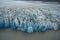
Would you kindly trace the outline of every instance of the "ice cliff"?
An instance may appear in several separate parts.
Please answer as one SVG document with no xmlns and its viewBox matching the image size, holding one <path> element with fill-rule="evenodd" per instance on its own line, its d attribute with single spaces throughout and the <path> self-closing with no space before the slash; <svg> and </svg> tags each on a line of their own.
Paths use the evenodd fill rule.
<svg viewBox="0 0 60 40">
<path fill-rule="evenodd" d="M 3 7 L 5 6 L 1 7 L 0 8 L 0 28 L 5 28 L 6 27 L 10 28 L 24 31 L 29 33 L 37 31 L 42 32 L 48 30 L 56 30 L 60 29 L 60 7 L 25 7 L 27 8 L 23 7 L 15 7 L 14 4 L 12 8 L 12 6 L 7 6 Z"/>
</svg>

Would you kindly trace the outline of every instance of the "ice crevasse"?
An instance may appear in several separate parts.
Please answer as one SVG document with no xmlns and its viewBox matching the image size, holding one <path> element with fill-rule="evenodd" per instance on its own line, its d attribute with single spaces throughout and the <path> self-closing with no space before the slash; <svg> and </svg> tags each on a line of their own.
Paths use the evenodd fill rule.
<svg viewBox="0 0 60 40">
<path fill-rule="evenodd" d="M 25 8 L 15 7 L 0 7 L 0 28 L 5 28 L 6 27 L 19 30 L 24 31 L 30 33 L 31 33 L 36 31 L 41 32 L 48 30 L 58 30 L 60 27 L 60 8 L 58 7 L 43 7 L 33 8 L 35 7 L 31 8 L 33 7 L 29 8 Z"/>
</svg>

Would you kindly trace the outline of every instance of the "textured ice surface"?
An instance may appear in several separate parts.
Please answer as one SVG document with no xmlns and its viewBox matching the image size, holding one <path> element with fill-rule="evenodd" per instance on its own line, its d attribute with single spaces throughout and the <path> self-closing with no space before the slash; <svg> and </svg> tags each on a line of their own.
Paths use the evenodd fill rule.
<svg viewBox="0 0 60 40">
<path fill-rule="evenodd" d="M 53 30 L 58 30 L 60 27 L 60 8 L 58 7 L 38 7 L 34 8 L 36 7 L 25 8 L 21 7 L 22 8 L 18 7 L 11 7 L 7 6 L 9 7 L 0 7 L 0 28 L 3 27 L 9 27 L 15 29 L 20 30 L 31 33 L 31 32 L 38 31 L 42 31 L 40 32 L 52 29 Z"/>
</svg>

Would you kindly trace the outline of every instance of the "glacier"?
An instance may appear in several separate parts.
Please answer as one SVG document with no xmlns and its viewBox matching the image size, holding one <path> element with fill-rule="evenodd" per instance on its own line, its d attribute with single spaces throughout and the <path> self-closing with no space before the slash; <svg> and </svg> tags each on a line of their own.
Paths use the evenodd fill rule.
<svg viewBox="0 0 60 40">
<path fill-rule="evenodd" d="M 36 6 L 32 7 L 27 7 L 25 4 L 23 7 L 19 5 L 15 5 L 17 6 L 13 5 L 9 6 L 10 5 L 6 6 L 0 6 L 0 28 L 10 28 L 19 30 L 24 31 L 29 33 L 36 32 L 43 32 L 47 30 L 56 30 L 60 29 L 60 6 L 54 7 L 56 6 L 46 6 L 46 8 L 44 4 L 44 6 L 34 7 Z"/>
</svg>

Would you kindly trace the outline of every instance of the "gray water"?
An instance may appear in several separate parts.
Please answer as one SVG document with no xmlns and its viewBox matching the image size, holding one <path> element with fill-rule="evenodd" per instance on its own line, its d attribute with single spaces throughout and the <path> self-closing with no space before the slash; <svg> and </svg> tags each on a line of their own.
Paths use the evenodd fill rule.
<svg viewBox="0 0 60 40">
<path fill-rule="evenodd" d="M 30 34 L 28 33 L 16 30 L 14 30 L 7 28 L 9 29 L 5 28 L 7 29 L 0 29 L 0 40 L 60 40 L 60 30 L 58 31 L 54 31 L 52 30 L 44 32 L 35 32 Z"/>
</svg>

